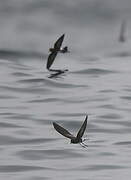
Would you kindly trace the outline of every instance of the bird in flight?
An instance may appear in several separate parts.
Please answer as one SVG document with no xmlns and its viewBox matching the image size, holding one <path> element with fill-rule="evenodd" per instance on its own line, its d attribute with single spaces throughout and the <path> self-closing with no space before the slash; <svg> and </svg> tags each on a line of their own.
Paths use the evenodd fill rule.
<svg viewBox="0 0 131 180">
<path fill-rule="evenodd" d="M 56 131 L 60 133 L 62 135 L 70 139 L 71 139 L 71 143 L 75 144 L 79 143 L 82 147 L 86 147 L 87 145 L 82 142 L 86 139 L 82 140 L 82 137 L 85 131 L 87 125 L 87 121 L 88 117 L 87 115 L 83 123 L 78 132 L 76 136 L 73 135 L 68 131 L 59 125 L 57 123 L 53 122 L 53 125 Z"/>
<path fill-rule="evenodd" d="M 66 46 L 63 48 L 61 48 L 64 38 L 65 34 L 64 34 L 59 38 L 58 39 L 54 44 L 54 47 L 49 49 L 50 53 L 51 52 L 48 57 L 46 68 L 50 71 L 58 72 L 56 73 L 59 74 L 66 72 L 64 71 L 69 71 L 67 69 L 63 70 L 55 69 L 50 69 L 50 68 L 54 61 L 59 51 L 61 53 L 65 53 L 69 52 L 68 49 L 68 47 Z"/>
<path fill-rule="evenodd" d="M 120 42 L 125 42 L 126 40 L 126 33 L 127 25 L 125 20 L 123 20 L 121 24 L 120 30 L 119 41 Z"/>
</svg>

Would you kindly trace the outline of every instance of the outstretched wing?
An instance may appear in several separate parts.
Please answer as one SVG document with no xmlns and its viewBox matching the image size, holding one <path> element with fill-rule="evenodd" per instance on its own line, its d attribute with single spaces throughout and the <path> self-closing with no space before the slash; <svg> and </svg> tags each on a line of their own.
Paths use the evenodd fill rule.
<svg viewBox="0 0 131 180">
<path fill-rule="evenodd" d="M 53 122 L 53 125 L 56 131 L 60 133 L 62 135 L 68 138 L 73 139 L 75 138 L 72 134 L 65 129 L 59 125 L 57 123 Z"/>
<path fill-rule="evenodd" d="M 47 64 L 46 68 L 49 69 L 54 61 L 57 54 L 57 52 L 51 52 L 53 53 L 49 54 L 47 62 Z"/>
<path fill-rule="evenodd" d="M 83 135 L 87 125 L 87 120 L 88 116 L 86 116 L 85 120 L 80 129 L 77 135 L 77 138 L 82 138 Z"/>
<path fill-rule="evenodd" d="M 55 42 L 54 47 L 54 49 L 59 50 L 60 50 L 60 48 L 64 39 L 65 34 L 64 34 Z"/>
</svg>

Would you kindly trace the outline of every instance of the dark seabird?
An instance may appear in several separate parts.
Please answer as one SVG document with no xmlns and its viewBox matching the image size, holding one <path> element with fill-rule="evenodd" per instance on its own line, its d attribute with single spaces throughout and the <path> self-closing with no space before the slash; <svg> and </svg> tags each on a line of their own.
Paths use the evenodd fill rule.
<svg viewBox="0 0 131 180">
<path fill-rule="evenodd" d="M 125 42 L 126 40 L 126 21 L 124 19 L 121 24 L 120 30 L 119 41 L 120 42 Z"/>
<path fill-rule="evenodd" d="M 57 75 L 66 72 L 64 71 L 69 71 L 67 69 L 63 70 L 55 69 L 50 69 L 50 68 L 54 61 L 58 53 L 59 52 L 64 53 L 69 52 L 68 49 L 68 48 L 66 45 L 65 47 L 61 49 L 61 46 L 63 42 L 65 34 L 63 34 L 55 43 L 53 48 L 50 48 L 49 51 L 51 52 L 48 57 L 46 68 L 50 71 L 57 72 Z"/>
<path fill-rule="evenodd" d="M 85 131 L 87 124 L 87 120 L 88 116 L 86 116 L 84 123 L 83 123 L 78 132 L 76 136 L 73 135 L 68 131 L 59 125 L 57 123 L 53 122 L 53 125 L 56 131 L 60 133 L 62 135 L 70 139 L 71 139 L 71 143 L 75 144 L 79 143 L 80 144 L 84 147 L 88 146 L 82 142 L 86 139 L 82 140 L 82 137 Z"/>
</svg>

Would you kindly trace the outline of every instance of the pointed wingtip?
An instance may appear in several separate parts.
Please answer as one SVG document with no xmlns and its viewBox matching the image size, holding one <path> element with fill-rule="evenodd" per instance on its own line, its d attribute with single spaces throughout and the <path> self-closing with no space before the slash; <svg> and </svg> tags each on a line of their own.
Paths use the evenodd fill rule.
<svg viewBox="0 0 131 180">
<path fill-rule="evenodd" d="M 56 130 L 59 125 L 57 123 L 53 122 L 53 126 Z"/>
<path fill-rule="evenodd" d="M 85 123 L 87 124 L 88 115 L 86 115 L 84 122 Z"/>
<path fill-rule="evenodd" d="M 88 115 L 87 114 L 85 120 L 89 119 L 88 118 Z"/>
<path fill-rule="evenodd" d="M 49 72 L 50 67 L 49 63 L 47 63 L 46 68 Z"/>
<path fill-rule="evenodd" d="M 55 124 L 57 123 L 53 122 L 53 126 L 57 125 Z"/>
<path fill-rule="evenodd" d="M 49 68 L 50 68 L 47 63 L 46 68 L 49 72 Z"/>
</svg>

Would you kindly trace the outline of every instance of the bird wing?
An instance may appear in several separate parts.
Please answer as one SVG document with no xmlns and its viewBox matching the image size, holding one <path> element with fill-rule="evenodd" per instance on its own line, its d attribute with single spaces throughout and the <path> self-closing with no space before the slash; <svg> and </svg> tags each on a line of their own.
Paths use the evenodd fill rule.
<svg viewBox="0 0 131 180">
<path fill-rule="evenodd" d="M 83 135 L 87 125 L 87 120 L 88 116 L 86 116 L 85 120 L 80 129 L 78 133 L 77 134 L 77 138 L 81 138 Z"/>
<path fill-rule="evenodd" d="M 47 67 L 46 65 L 47 69 L 49 69 L 54 61 L 57 54 L 57 52 L 53 52 L 49 54 L 47 62 Z"/>
<path fill-rule="evenodd" d="M 65 129 L 59 125 L 57 123 L 53 122 L 53 125 L 56 131 L 60 133 L 62 135 L 68 138 L 73 139 L 74 137 L 72 134 Z"/>
<path fill-rule="evenodd" d="M 55 49 L 59 50 L 61 46 L 64 39 L 65 34 L 64 34 L 55 42 L 54 46 L 54 50 Z"/>
</svg>

